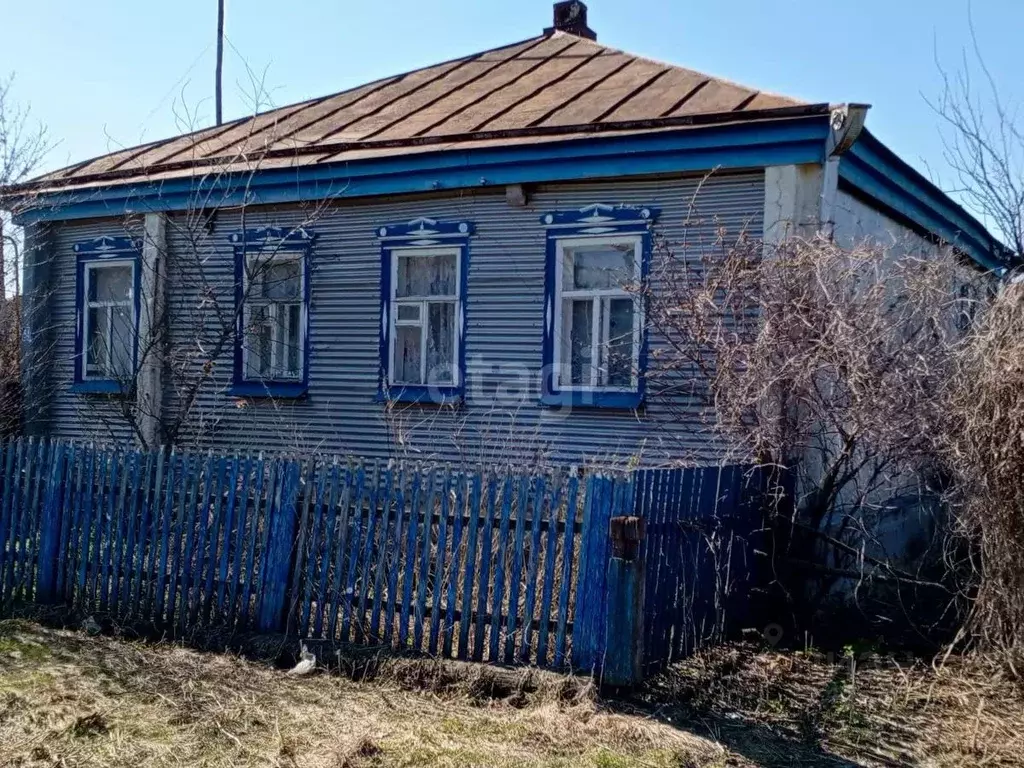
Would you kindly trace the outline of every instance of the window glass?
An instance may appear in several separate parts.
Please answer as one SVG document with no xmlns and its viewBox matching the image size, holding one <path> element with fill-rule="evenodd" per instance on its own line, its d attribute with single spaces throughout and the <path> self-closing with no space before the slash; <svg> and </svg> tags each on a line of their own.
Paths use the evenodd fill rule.
<svg viewBox="0 0 1024 768">
<path fill-rule="evenodd" d="M 263 298 L 273 301 L 301 301 L 301 263 L 296 259 L 278 259 L 260 266 Z"/>
<path fill-rule="evenodd" d="M 456 296 L 457 264 L 457 256 L 453 253 L 431 255 L 398 255 L 396 294 L 396 298 L 440 296 Z"/>
<path fill-rule="evenodd" d="M 635 247 L 632 243 L 601 244 L 566 247 L 563 253 L 563 290 L 569 291 L 582 290 L 597 290 L 621 288 L 634 282 L 635 266 Z"/>
<path fill-rule="evenodd" d="M 422 329 L 418 326 L 398 326 L 396 330 L 395 345 L 395 360 L 393 377 L 396 383 L 411 384 L 421 384 L 421 343 Z"/>
<path fill-rule="evenodd" d="M 608 338 L 601 341 L 606 342 L 607 359 L 603 377 L 607 386 L 620 387 L 630 387 L 632 382 L 633 365 L 634 313 L 634 301 L 630 298 L 623 299 L 611 299 L 607 301 L 608 313 Z"/>
<path fill-rule="evenodd" d="M 565 319 L 563 359 L 567 365 L 568 383 L 576 385 L 590 385 L 593 360 L 593 301 L 589 299 L 574 300 L 570 299 L 563 301 L 563 315 Z"/>
<path fill-rule="evenodd" d="M 453 378 L 454 354 L 455 304 L 451 302 L 434 302 L 429 305 L 428 335 L 427 344 L 427 370 L 428 384 L 451 384 Z"/>
<path fill-rule="evenodd" d="M 89 308 L 87 313 L 88 319 L 89 338 L 86 347 L 86 367 L 89 374 L 103 374 L 106 366 L 109 333 L 108 324 L 108 313 L 105 307 L 97 307 Z"/>
<path fill-rule="evenodd" d="M 90 267 L 89 296 L 89 302 L 119 302 L 131 300 L 132 282 L 132 274 L 133 270 L 131 265 L 112 265 L 108 266 Z"/>
</svg>

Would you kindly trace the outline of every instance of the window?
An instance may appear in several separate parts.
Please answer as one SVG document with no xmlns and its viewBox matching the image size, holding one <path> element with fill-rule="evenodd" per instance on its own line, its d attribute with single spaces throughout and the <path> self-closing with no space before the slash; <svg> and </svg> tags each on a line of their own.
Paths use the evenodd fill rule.
<svg viewBox="0 0 1024 768">
<path fill-rule="evenodd" d="M 77 316 L 74 390 L 80 392 L 117 393 L 130 389 L 136 365 L 139 310 L 139 269 L 140 243 L 129 238 L 108 236 L 74 244 L 73 249 L 77 255 Z"/>
<path fill-rule="evenodd" d="M 640 314 L 636 296 L 627 289 L 639 283 L 642 245 L 639 237 L 614 238 L 559 239 L 556 283 L 558 287 L 557 316 L 555 323 L 556 354 L 555 373 L 559 389 L 590 388 L 634 390 L 640 361 Z"/>
<path fill-rule="evenodd" d="M 380 399 L 420 402 L 445 402 L 462 397 L 465 354 L 465 292 L 469 237 L 472 227 L 467 222 L 440 222 L 430 219 L 418 219 L 408 223 L 381 227 L 377 233 L 382 242 L 382 302 Z"/>
<path fill-rule="evenodd" d="M 643 280 L 650 247 L 649 220 L 655 213 L 650 209 L 603 206 L 590 206 L 579 211 L 546 215 L 541 221 L 548 226 L 547 316 L 545 326 L 545 370 L 541 400 L 546 404 L 628 408 L 640 405 L 643 396 L 644 338 L 643 308 L 637 289 Z"/>
<path fill-rule="evenodd" d="M 389 385 L 454 385 L 459 376 L 457 356 L 458 342 L 456 317 L 459 303 L 460 250 L 418 248 L 392 251 L 392 308 L 391 359 Z"/>
<path fill-rule="evenodd" d="M 305 394 L 308 387 L 308 370 L 309 298 L 308 263 L 313 234 L 303 229 L 266 228 L 233 234 L 230 238 L 236 249 L 236 295 L 237 315 L 235 373 L 231 394 L 241 396 L 293 397 Z"/>
<path fill-rule="evenodd" d="M 301 380 L 303 368 L 303 328 L 305 308 L 303 298 L 303 258 L 293 254 L 278 254 L 265 258 L 258 254 L 247 254 L 244 312 L 243 362 L 247 379 L 273 380 Z"/>
</svg>

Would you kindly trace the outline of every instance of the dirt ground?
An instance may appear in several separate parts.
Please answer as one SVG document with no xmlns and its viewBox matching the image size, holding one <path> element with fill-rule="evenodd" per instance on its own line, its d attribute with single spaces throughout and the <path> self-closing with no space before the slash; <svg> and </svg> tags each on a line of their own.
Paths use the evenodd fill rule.
<svg viewBox="0 0 1024 768">
<path fill-rule="evenodd" d="M 228 654 L 201 653 L 183 648 L 46 628 L 23 620 L 0 621 L 0 766 L 328 766 L 355 768 L 374 766 L 554 766 L 717 768 L 721 766 L 1021 765 L 1024 752 L 1024 698 L 993 664 L 955 659 L 938 671 L 926 665 L 835 661 L 811 654 L 782 654 L 736 645 L 718 649 L 677 666 L 629 699 L 600 699 L 588 681 L 541 673 L 504 671 L 481 666 L 395 659 L 384 664 L 370 680 L 318 671 L 301 677 Z"/>
</svg>

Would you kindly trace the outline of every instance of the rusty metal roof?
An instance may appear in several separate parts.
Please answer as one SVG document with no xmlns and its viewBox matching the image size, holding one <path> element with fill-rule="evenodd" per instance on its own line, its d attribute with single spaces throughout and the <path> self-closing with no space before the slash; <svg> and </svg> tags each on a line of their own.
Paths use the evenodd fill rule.
<svg viewBox="0 0 1024 768">
<path fill-rule="evenodd" d="M 218 126 L 112 153 L 43 176 L 26 185 L 36 190 L 105 186 L 128 181 L 178 178 L 224 170 L 331 163 L 382 155 L 477 146 L 482 142 L 545 141 L 602 132 L 634 132 L 803 114 L 824 107 L 760 91 L 674 65 L 660 63 L 557 30 L 546 35 L 369 83 L 337 94 L 290 105 Z"/>
</svg>

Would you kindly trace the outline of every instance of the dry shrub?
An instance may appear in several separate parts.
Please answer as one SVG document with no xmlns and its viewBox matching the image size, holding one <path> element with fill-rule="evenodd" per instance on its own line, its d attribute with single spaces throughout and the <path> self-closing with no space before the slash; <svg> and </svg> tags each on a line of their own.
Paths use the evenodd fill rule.
<svg viewBox="0 0 1024 768">
<path fill-rule="evenodd" d="M 1006 284 L 981 316 L 967 344 L 958 352 L 958 374 L 952 381 L 949 409 L 950 421 L 944 432 L 949 464 L 954 475 L 960 533 L 969 544 L 967 558 L 957 564 L 966 567 L 973 594 L 972 609 L 963 633 L 968 642 L 1006 650 L 1011 664 L 1021 673 L 1020 661 L 1024 650 L 1024 283 Z"/>
<path fill-rule="evenodd" d="M 969 274 L 951 254 L 865 244 L 847 248 L 825 237 L 790 240 L 776 246 L 720 233 L 718 243 L 661 246 L 652 273 L 648 315 L 662 340 L 652 353 L 651 387 L 683 404 L 678 418 L 691 428 L 695 402 L 703 406 L 705 432 L 733 463 L 752 462 L 779 468 L 778 497 L 787 499 L 776 519 L 773 566 L 787 597 L 803 603 L 805 623 L 840 579 L 920 582 L 921 575 L 908 573 L 879 544 L 879 532 L 907 506 L 893 499 L 917 498 L 937 467 L 935 431 L 943 419 L 942 395 L 949 373 L 963 307 L 957 288 Z M 818 591 L 804 589 L 812 572 Z"/>
</svg>

